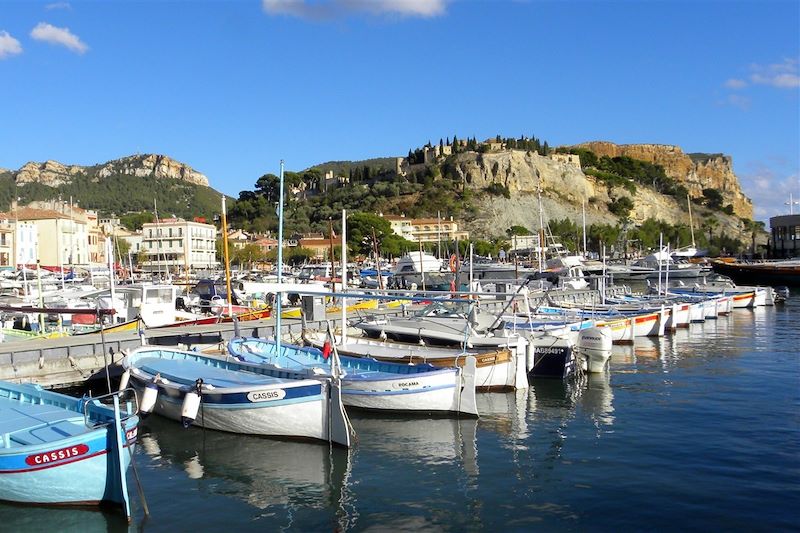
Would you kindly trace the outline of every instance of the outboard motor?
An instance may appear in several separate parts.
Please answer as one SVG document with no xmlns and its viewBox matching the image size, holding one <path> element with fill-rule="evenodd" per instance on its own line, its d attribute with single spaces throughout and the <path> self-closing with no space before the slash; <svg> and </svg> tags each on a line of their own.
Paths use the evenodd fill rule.
<svg viewBox="0 0 800 533">
<path fill-rule="evenodd" d="M 610 328 L 605 327 L 592 327 L 580 331 L 578 335 L 577 348 L 580 354 L 586 358 L 587 362 L 587 371 L 594 373 L 600 373 L 605 371 L 607 363 L 611 355 L 613 342 Z"/>
</svg>

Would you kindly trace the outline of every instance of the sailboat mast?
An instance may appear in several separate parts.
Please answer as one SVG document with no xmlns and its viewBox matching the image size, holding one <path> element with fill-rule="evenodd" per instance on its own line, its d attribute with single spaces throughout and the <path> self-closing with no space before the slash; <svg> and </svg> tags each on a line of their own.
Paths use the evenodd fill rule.
<svg viewBox="0 0 800 533">
<path fill-rule="evenodd" d="M 582 201 L 582 218 L 583 240 L 583 251 L 584 257 L 586 256 L 588 251 L 587 248 L 586 222 L 585 201 Z"/>
<path fill-rule="evenodd" d="M 278 289 L 276 292 L 276 317 L 274 338 L 276 343 L 276 353 L 280 355 L 281 343 L 281 324 L 282 302 L 281 283 L 282 285 L 283 255 L 282 251 L 283 245 L 283 206 L 284 184 L 284 160 L 280 160 L 279 187 L 278 212 L 278 251 L 277 255 L 278 263 L 277 281 L 278 285 Z"/>
<path fill-rule="evenodd" d="M 346 233 L 346 210 L 342 209 L 342 215 L 341 238 L 341 255 L 340 259 L 342 271 L 341 276 L 341 284 L 342 294 L 347 293 L 347 256 Z M 341 343 L 343 347 L 347 344 L 347 299 L 343 297 L 341 300 L 341 310 L 342 326 Z"/>
<path fill-rule="evenodd" d="M 329 239 L 331 274 L 330 273 L 331 285 L 331 291 L 335 293 L 335 266 L 334 243 L 334 235 L 333 230 L 332 219 L 329 219 Z"/>
<path fill-rule="evenodd" d="M 691 204 L 690 198 L 687 192 L 687 203 L 689 215 L 690 227 L 692 242 L 692 247 L 695 248 L 696 246 L 695 242 L 695 238 L 693 226 L 693 222 Z"/>
<path fill-rule="evenodd" d="M 224 263 L 226 278 L 226 285 L 228 304 L 228 315 L 233 318 L 232 305 L 231 276 L 230 274 L 229 255 L 227 233 L 226 208 L 226 201 L 224 193 L 222 196 L 222 231 L 223 245 Z"/>
<path fill-rule="evenodd" d="M 539 219 L 539 235 L 538 258 L 538 268 L 540 272 L 543 270 L 543 255 L 545 242 L 544 235 L 544 229 L 543 212 L 541 194 L 541 176 L 540 176 L 537 188 Z"/>
</svg>

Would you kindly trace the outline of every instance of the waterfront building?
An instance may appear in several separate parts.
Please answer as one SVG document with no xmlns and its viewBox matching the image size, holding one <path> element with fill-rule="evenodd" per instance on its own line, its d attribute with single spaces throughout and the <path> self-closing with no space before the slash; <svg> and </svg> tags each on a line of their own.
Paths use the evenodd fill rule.
<svg viewBox="0 0 800 533">
<path fill-rule="evenodd" d="M 380 215 L 388 221 L 394 233 L 410 241 L 425 243 L 452 240 L 464 240 L 469 238 L 469 232 L 458 229 L 458 223 L 451 217 L 448 219 L 426 218 L 413 219 L 405 217 L 404 215 Z"/>
<path fill-rule="evenodd" d="M 14 236 L 15 228 L 13 223 L 6 219 L 0 219 L 0 270 L 9 270 L 14 268 Z"/>
<path fill-rule="evenodd" d="M 87 225 L 83 222 L 54 209 L 44 209 L 33 207 L 19 207 L 12 201 L 12 211 L 0 214 L 0 219 L 5 221 L 9 228 L 13 226 L 11 247 L 14 251 L 11 255 L 16 257 L 16 264 L 34 266 L 38 258 L 43 267 L 55 268 L 60 266 L 79 265 L 87 265 L 89 261 L 89 245 Z"/>
<path fill-rule="evenodd" d="M 228 239 L 229 245 L 234 249 L 242 250 L 245 246 L 251 242 L 251 235 L 244 231 L 239 229 L 229 230 L 228 235 Z"/>
<path fill-rule="evenodd" d="M 299 246 L 310 250 L 314 252 L 314 258 L 321 260 L 330 260 L 330 253 L 331 247 L 335 248 L 341 246 L 341 239 L 339 238 L 309 237 L 311 238 L 301 238 L 299 241 Z"/>
<path fill-rule="evenodd" d="M 142 249 L 148 257 L 141 266 L 143 270 L 154 272 L 165 271 L 176 272 L 187 269 L 209 269 L 218 267 L 216 256 L 216 229 L 213 225 L 176 218 L 164 218 L 151 223 L 144 223 L 142 230 Z"/>
<path fill-rule="evenodd" d="M 263 254 L 265 255 L 272 251 L 273 249 L 277 249 L 278 241 L 275 239 L 267 237 L 263 237 L 256 240 L 255 243 L 260 249 Z"/>
<path fill-rule="evenodd" d="M 772 217 L 770 219 L 771 236 L 770 237 L 770 254 L 772 258 L 783 258 L 800 257 L 800 214 L 791 214 Z"/>
</svg>

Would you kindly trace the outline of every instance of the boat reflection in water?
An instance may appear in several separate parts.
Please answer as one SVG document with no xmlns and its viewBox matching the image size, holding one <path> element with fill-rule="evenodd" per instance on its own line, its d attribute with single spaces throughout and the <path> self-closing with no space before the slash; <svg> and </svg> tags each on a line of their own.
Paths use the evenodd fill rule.
<svg viewBox="0 0 800 533">
<path fill-rule="evenodd" d="M 526 439 L 531 434 L 527 419 L 527 406 L 529 389 L 519 389 L 514 391 L 503 393 L 480 393 L 476 395 L 477 404 L 480 415 L 480 425 L 482 429 L 486 429 L 518 440 Z"/>
<path fill-rule="evenodd" d="M 353 472 L 359 483 L 346 487 L 349 511 L 339 523 L 341 530 L 376 528 L 380 531 L 465 529 L 478 519 L 464 510 L 477 508 L 474 496 L 478 489 L 477 418 L 426 418 L 363 412 L 353 412 L 350 417 L 359 440 L 353 451 Z M 427 495 L 421 502 L 420 494 Z"/>
<path fill-rule="evenodd" d="M 368 412 L 351 413 L 351 421 L 359 440 L 359 452 L 362 450 L 387 456 L 387 460 L 408 461 L 422 466 L 453 465 L 459 466 L 469 475 L 477 475 L 477 419 L 471 418 L 434 417 L 430 418 L 411 417 L 401 414 L 395 416 Z"/>
<path fill-rule="evenodd" d="M 11 503 L 1 502 L 0 507 L 0 522 L 3 531 L 13 531 L 17 533 L 36 533 L 44 531 L 60 532 L 73 531 L 89 532 L 114 531 L 128 531 L 128 521 L 121 513 L 102 509 L 74 508 L 63 507 L 59 508 L 21 506 Z"/>
<path fill-rule="evenodd" d="M 305 511 L 318 510 L 325 517 L 318 517 L 322 524 L 335 527 L 346 501 L 345 486 L 350 467 L 350 455 L 347 449 L 324 446 L 311 442 L 286 441 L 191 428 L 187 430 L 178 427 L 171 421 L 158 417 L 149 417 L 138 439 L 142 449 L 153 462 L 182 470 L 196 491 L 235 498 L 258 510 L 267 511 L 259 515 L 271 519 L 270 529 L 279 527 L 283 522 L 282 516 L 291 524 L 292 512 L 301 508 Z"/>
</svg>

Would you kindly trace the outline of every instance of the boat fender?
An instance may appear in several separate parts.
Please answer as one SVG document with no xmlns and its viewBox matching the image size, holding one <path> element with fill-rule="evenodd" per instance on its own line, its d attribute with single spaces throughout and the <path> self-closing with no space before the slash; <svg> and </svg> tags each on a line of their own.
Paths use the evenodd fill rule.
<svg viewBox="0 0 800 533">
<path fill-rule="evenodd" d="M 118 389 L 120 392 L 124 390 L 128 387 L 130 376 L 130 371 L 129 369 L 124 371 L 122 375 L 120 380 L 119 389 Z"/>
<path fill-rule="evenodd" d="M 181 412 L 181 421 L 184 427 L 187 428 L 193 423 L 200 409 L 203 379 L 198 379 L 195 383 L 195 389 L 186 393 L 183 402 Z"/>
<path fill-rule="evenodd" d="M 158 389 L 155 383 L 151 382 L 146 385 L 142 396 L 139 408 L 140 412 L 144 417 L 150 414 L 154 409 L 158 393 Z"/>
</svg>

